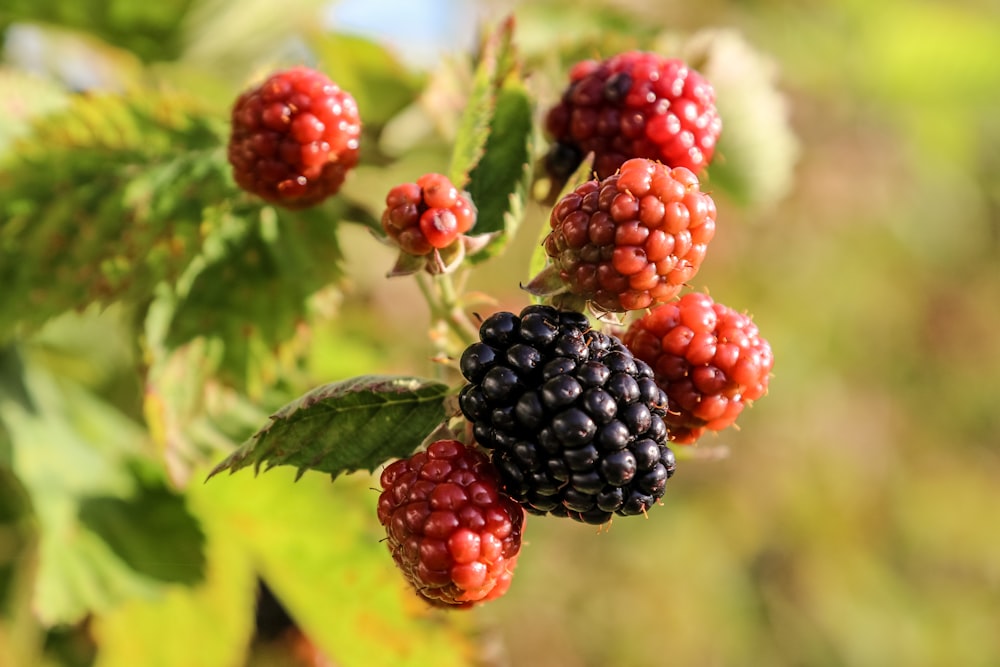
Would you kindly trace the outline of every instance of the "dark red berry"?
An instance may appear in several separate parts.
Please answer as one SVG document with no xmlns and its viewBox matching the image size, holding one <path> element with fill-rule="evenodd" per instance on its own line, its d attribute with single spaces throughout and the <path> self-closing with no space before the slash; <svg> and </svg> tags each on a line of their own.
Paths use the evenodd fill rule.
<svg viewBox="0 0 1000 667">
<path fill-rule="evenodd" d="M 550 232 L 543 243 L 564 288 L 579 299 L 592 302 L 599 309 L 618 312 L 645 308 L 674 298 L 699 269 L 708 245 L 715 233 L 716 209 L 712 197 L 700 191 L 698 178 L 685 167 L 670 168 L 651 160 L 636 158 L 623 163 L 619 172 L 604 179 L 588 181 L 558 201 L 550 215 Z"/>
<path fill-rule="evenodd" d="M 458 191 L 446 176 L 435 173 L 422 175 L 415 183 L 406 183 L 392 188 L 386 198 L 386 206 L 381 219 L 383 230 L 405 252 L 412 255 L 427 255 L 434 250 L 448 247 L 461 235 L 469 231 L 475 223 L 476 211 L 467 193 Z"/>
<path fill-rule="evenodd" d="M 228 155 L 236 182 L 244 189 L 268 201 L 290 208 L 301 208 L 314 205 L 339 191 L 347 173 L 358 161 L 361 122 L 355 100 L 323 74 L 306 67 L 297 67 L 274 74 L 261 84 L 241 94 L 232 108 Z"/>
<path fill-rule="evenodd" d="M 692 444 L 707 430 L 717 431 L 732 425 L 744 408 L 766 393 L 774 361 L 770 344 L 761 336 L 750 317 L 714 301 L 706 294 L 688 293 L 676 302 L 660 305 L 630 325 L 622 340 L 638 359 L 642 359 L 653 368 L 656 380 L 670 399 L 671 411 L 665 418 L 672 441 L 682 444 Z"/>
<path fill-rule="evenodd" d="M 671 167 L 685 167 L 698 174 L 711 161 L 722 125 L 715 106 L 715 94 L 711 84 L 682 60 L 666 58 L 654 53 L 630 51 L 600 61 L 588 60 L 576 64 L 570 71 L 570 81 L 559 102 L 546 114 L 545 127 L 554 144 L 546 160 L 550 173 L 560 181 L 570 174 L 586 154 L 593 151 L 595 158 L 594 167 L 599 178 L 609 177 L 628 159 L 642 157 L 660 161 Z"/>
<path fill-rule="evenodd" d="M 407 459 L 394 462 L 384 469 L 380 479 L 382 490 L 378 503 L 378 519 L 387 530 L 387 543 L 395 562 L 419 596 L 435 607 L 464 608 L 502 596 L 509 587 L 521 545 L 524 513 L 518 504 L 500 492 L 497 473 L 485 455 L 454 440 L 440 440 Z"/>
</svg>

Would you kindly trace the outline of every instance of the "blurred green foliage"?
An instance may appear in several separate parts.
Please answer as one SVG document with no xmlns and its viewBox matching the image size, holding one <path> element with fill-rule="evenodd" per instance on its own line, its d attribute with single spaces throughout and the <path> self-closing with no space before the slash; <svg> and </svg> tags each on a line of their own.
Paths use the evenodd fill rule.
<svg viewBox="0 0 1000 667">
<path fill-rule="evenodd" d="M 409 595 L 381 543 L 370 477 L 307 474 L 296 484 L 290 469 L 201 481 L 212 465 L 257 430 L 274 410 L 313 386 L 365 374 L 440 376 L 427 306 L 410 280 L 384 278 L 395 258 L 371 236 L 386 189 L 429 170 L 446 170 L 463 121 L 466 102 L 475 87 L 475 67 L 458 56 L 420 67 L 373 40 L 323 27 L 320 3 L 205 0 L 140 4 L 6 1 L 0 11 L 6 62 L 0 71 L 0 508 L 0 665 L 254 665 L 253 593 L 262 577 L 321 651 L 342 665 L 968 665 L 1000 664 L 1000 537 L 990 514 L 1000 501 L 1000 123 L 1000 11 L 988 2 L 837 0 L 663 3 L 546 0 L 515 4 L 515 46 L 529 76 L 509 82 L 490 122 L 523 140 L 526 103 L 536 115 L 559 94 L 570 62 L 627 48 L 650 48 L 702 58 L 717 83 L 725 130 L 707 182 L 719 209 L 718 235 L 693 286 L 753 315 L 777 357 L 769 396 L 741 418 L 741 430 L 713 437 L 683 463 L 663 502 L 646 521 L 615 521 L 604 534 L 559 521 L 531 520 L 514 584 L 505 598 L 460 617 L 429 614 Z M 356 95 L 366 120 L 362 162 L 339 198 L 304 216 L 284 213 L 242 197 L 227 175 L 222 148 L 231 97 L 261 72 L 299 59 L 323 66 Z M 511 244 L 470 273 L 468 311 L 517 307 L 547 209 L 521 197 L 490 203 L 523 220 Z M 80 95 L 64 54 L 79 54 L 109 89 Z M 513 157 L 485 148 L 504 167 L 503 190 L 523 189 L 508 167 L 544 144 L 504 142 Z M 42 37 L 46 52 L 29 69 L 10 36 L 27 27 Z M 473 171 L 473 186 L 492 202 L 491 172 Z M 484 13 L 498 18 L 510 3 L 481 2 Z M 51 229 L 71 235 L 54 247 Z"/>
</svg>

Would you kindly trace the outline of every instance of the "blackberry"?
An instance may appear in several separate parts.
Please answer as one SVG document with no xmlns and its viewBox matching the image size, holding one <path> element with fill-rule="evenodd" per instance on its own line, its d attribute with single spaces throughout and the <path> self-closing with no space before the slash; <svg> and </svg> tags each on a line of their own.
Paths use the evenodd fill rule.
<svg viewBox="0 0 1000 667">
<path fill-rule="evenodd" d="M 625 516 L 645 513 L 664 493 L 666 482 L 675 469 L 674 453 L 667 447 L 667 396 L 655 383 L 651 367 L 634 357 L 619 339 L 592 329 L 583 313 L 534 304 L 516 314 L 501 311 L 488 317 L 480 327 L 480 341 L 470 345 L 461 356 L 460 369 L 468 381 L 458 396 L 462 412 L 471 423 L 476 442 L 490 450 L 505 491 L 530 513 L 568 517 L 586 523 L 603 524 L 615 514 Z"/>
<path fill-rule="evenodd" d="M 588 60 L 577 63 L 570 71 L 570 81 L 559 101 L 548 112 L 545 119 L 545 128 L 553 143 L 546 160 L 547 171 L 560 183 L 572 172 L 587 153 L 594 152 L 594 168 L 599 178 L 609 177 L 628 159 L 642 157 L 660 161 L 671 167 L 686 167 L 697 174 L 711 161 L 722 126 L 715 104 L 715 90 L 701 75 L 680 59 L 663 57 L 651 52 L 630 51 L 618 54 L 602 61 Z"/>
<path fill-rule="evenodd" d="M 465 608 L 500 597 L 508 590 L 521 545 L 524 513 L 519 505 L 499 492 L 499 482 L 496 472 L 485 455 L 454 440 L 439 440 L 407 459 L 395 461 L 383 470 L 380 479 L 382 489 L 377 510 L 379 521 L 386 529 L 388 546 L 395 562 L 419 596 L 434 607 Z"/>
<path fill-rule="evenodd" d="M 231 133 L 228 146 L 228 156 L 237 185 L 270 202 L 294 209 L 312 206 L 339 191 L 349 170 L 358 162 L 361 123 L 355 99 L 322 73 L 306 67 L 296 67 L 273 74 L 261 84 L 240 94 L 231 111 Z"/>
<path fill-rule="evenodd" d="M 749 317 L 715 301 L 705 293 L 688 293 L 675 302 L 661 305 L 631 324 L 623 336 L 623 341 L 636 357 L 645 361 L 654 369 L 656 380 L 670 398 L 672 411 L 666 416 L 671 441 L 681 444 L 694 444 L 706 430 L 719 431 L 733 424 L 742 410 L 766 393 L 774 360 L 770 344 L 760 336 L 758 328 Z"/>
<path fill-rule="evenodd" d="M 716 208 L 711 196 L 700 191 L 699 179 L 685 167 L 670 168 L 651 160 L 636 158 L 623 163 L 619 172 L 604 179 L 587 181 L 558 201 L 550 214 L 550 231 L 544 241 L 544 250 L 553 262 L 524 287 L 535 296 L 554 296 L 553 304 L 579 309 L 588 301 L 601 310 L 616 312 L 642 309 L 674 298 L 699 269 L 716 230 Z"/>
</svg>

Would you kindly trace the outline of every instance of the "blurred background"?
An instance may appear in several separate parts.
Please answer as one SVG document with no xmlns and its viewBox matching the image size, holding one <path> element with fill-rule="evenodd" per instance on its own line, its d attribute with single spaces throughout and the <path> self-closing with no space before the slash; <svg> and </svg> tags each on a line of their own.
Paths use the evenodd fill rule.
<svg viewBox="0 0 1000 667">
<path fill-rule="evenodd" d="M 202 96 L 221 111 L 251 78 L 279 64 L 310 57 L 309 42 L 298 35 L 316 29 L 362 35 L 388 48 L 425 88 L 447 98 L 449 65 L 476 45 L 481 21 L 516 14 L 516 40 L 541 110 L 556 100 L 573 59 L 651 47 L 692 58 L 715 84 L 724 126 L 720 152 L 704 186 L 716 199 L 719 231 L 692 286 L 753 317 L 777 357 L 769 395 L 740 417 L 740 429 L 708 438 L 684 459 L 663 501 L 645 520 L 618 520 L 606 531 L 558 520 L 530 520 L 514 584 L 504 598 L 462 617 L 460 625 L 471 637 L 464 664 L 589 666 L 871 665 L 1000 665 L 1000 423 L 1000 6 L 989 0 L 766 0 L 679 2 L 533 0 L 529 3 L 344 1 L 335 3 L 181 0 L 152 4 L 3 0 L 3 76 L 38 75 L 37 88 L 18 87 L 37 104 L 53 82 L 73 90 L 117 90 L 135 78 L 156 76 Z M 383 278 L 393 258 L 360 224 L 339 229 L 345 271 L 334 316 L 315 330 L 308 356 L 308 377 L 326 382 L 362 373 L 429 373 L 426 309 L 410 281 Z M 448 128 L 427 121 L 435 106 L 425 100 L 423 116 L 407 107 L 387 119 L 380 140 L 387 155 L 404 156 L 390 166 L 363 164 L 347 195 L 376 200 L 406 174 L 441 168 L 447 158 Z M 494 296 L 501 307 L 520 308 L 528 299 L 519 289 L 548 211 L 532 202 L 509 249 L 473 274 L 469 288 Z M 320 639 L 330 665 L 366 664 L 364 643 L 349 649 Z M 0 101 L 0 139 L 21 134 L 17 94 Z M 333 600 L 310 627 L 334 631 L 345 602 Z M 343 482 L 342 503 L 364 496 L 372 481 L 359 474 Z M 282 565 L 275 556 L 264 569 L 297 568 L 297 552 Z"/>
</svg>

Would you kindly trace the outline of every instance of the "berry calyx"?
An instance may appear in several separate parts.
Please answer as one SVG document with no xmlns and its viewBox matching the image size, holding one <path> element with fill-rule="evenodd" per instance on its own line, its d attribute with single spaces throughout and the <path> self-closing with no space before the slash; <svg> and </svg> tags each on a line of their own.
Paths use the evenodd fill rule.
<svg viewBox="0 0 1000 667">
<path fill-rule="evenodd" d="M 480 340 L 465 349 L 459 364 L 467 383 L 458 395 L 462 414 L 472 423 L 475 440 L 489 450 L 503 484 L 503 490 L 532 514 L 551 514 L 593 524 L 605 524 L 615 514 L 626 516 L 646 513 L 664 493 L 667 481 L 675 469 L 674 453 L 666 446 L 667 396 L 655 383 L 650 366 L 634 357 L 618 339 L 591 328 L 587 317 L 576 311 L 561 311 L 550 306 L 532 305 L 516 314 L 504 311 L 493 314 L 480 325 Z"/>
<path fill-rule="evenodd" d="M 653 368 L 656 380 L 671 400 L 671 412 L 665 417 L 672 442 L 693 445 L 706 430 L 718 431 L 732 425 L 744 408 L 765 395 L 774 362 L 771 348 L 750 317 L 715 301 L 705 293 L 688 293 L 675 302 L 658 306 L 630 325 L 623 336 L 623 341 L 636 357 L 643 360 Z"/>
<path fill-rule="evenodd" d="M 529 283 L 525 289 L 538 296 L 556 296 L 552 303 L 575 308 L 588 301 L 600 310 L 616 312 L 641 309 L 673 299 L 699 269 L 716 228 L 716 208 L 711 196 L 700 191 L 698 178 L 685 167 L 670 168 L 652 160 L 637 158 L 625 162 L 618 172 L 601 180 L 595 179 L 584 183 L 558 201 L 550 214 L 550 232 L 543 243 L 552 265 Z"/>
<path fill-rule="evenodd" d="M 302 66 L 275 73 L 259 85 L 239 95 L 232 109 L 228 156 L 237 185 L 269 202 L 295 209 L 312 206 L 339 191 L 349 171 L 358 162 L 361 122 L 355 99 L 320 72 Z"/>
<path fill-rule="evenodd" d="M 671 167 L 685 167 L 698 174 L 711 161 L 722 126 L 715 104 L 715 90 L 701 75 L 682 60 L 642 51 L 627 51 L 602 61 L 588 60 L 577 63 L 570 71 L 570 82 L 558 102 L 546 115 L 545 128 L 553 142 L 546 164 L 551 175 L 560 182 L 574 171 L 582 158 L 591 151 L 595 155 L 594 168 L 599 178 L 609 177 L 628 159 L 642 157 L 660 161 Z"/>
<path fill-rule="evenodd" d="M 435 173 L 422 175 L 415 183 L 405 183 L 392 188 L 386 196 L 386 208 L 382 214 L 381 223 L 384 231 L 405 253 L 417 256 L 429 255 L 434 249 L 443 249 L 449 247 L 462 235 L 469 231 L 475 223 L 476 213 L 473 203 L 467 194 L 459 191 L 446 176 Z"/>
<path fill-rule="evenodd" d="M 508 590 L 521 545 L 524 517 L 523 508 L 500 492 L 498 475 L 486 455 L 455 440 L 438 440 L 411 457 L 393 462 L 380 475 L 381 492 L 377 510 L 379 521 L 386 529 L 388 546 L 395 562 L 419 596 L 434 607 L 465 608 L 500 597 Z"/>
</svg>

